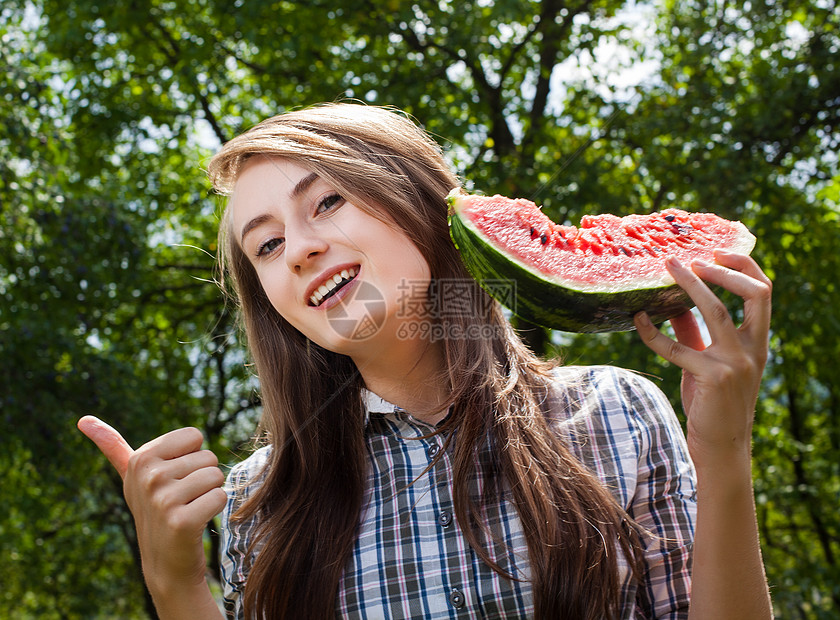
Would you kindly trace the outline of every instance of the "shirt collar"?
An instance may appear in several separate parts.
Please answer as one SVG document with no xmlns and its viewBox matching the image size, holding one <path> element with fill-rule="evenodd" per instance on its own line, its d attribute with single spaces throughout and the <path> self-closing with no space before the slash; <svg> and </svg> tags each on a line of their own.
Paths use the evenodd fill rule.
<svg viewBox="0 0 840 620">
<path fill-rule="evenodd" d="M 370 413 L 383 414 L 392 414 L 400 410 L 397 406 L 389 402 L 366 388 L 362 388 L 362 398 L 365 405 L 365 427 L 370 422 Z"/>
<path fill-rule="evenodd" d="M 414 425 L 429 426 L 424 422 L 417 420 L 400 407 L 389 402 L 366 388 L 362 388 L 362 398 L 365 405 L 365 426 L 367 427 L 370 422 L 370 415 L 374 414 L 394 416 L 396 417 L 391 419 L 402 418 Z M 450 407 L 449 413 L 450 415 L 452 410 Z"/>
<path fill-rule="evenodd" d="M 362 396 L 366 408 L 369 413 L 393 413 L 397 407 L 366 388 L 362 388 Z"/>
</svg>

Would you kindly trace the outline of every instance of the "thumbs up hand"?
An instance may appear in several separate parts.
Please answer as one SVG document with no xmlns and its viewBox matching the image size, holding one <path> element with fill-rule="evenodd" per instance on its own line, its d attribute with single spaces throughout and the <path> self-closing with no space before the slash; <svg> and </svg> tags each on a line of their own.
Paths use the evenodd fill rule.
<svg viewBox="0 0 840 620">
<path fill-rule="evenodd" d="M 181 428 L 156 438 L 135 451 L 116 430 L 95 417 L 85 416 L 78 421 L 78 428 L 97 445 L 123 479 L 125 498 L 135 520 L 145 579 L 156 603 L 180 592 L 205 586 L 205 558 L 202 540 L 205 525 L 225 506 L 226 494 L 221 488 L 224 478 L 215 455 L 210 450 L 201 450 L 203 439 L 201 432 L 194 428 Z"/>
</svg>

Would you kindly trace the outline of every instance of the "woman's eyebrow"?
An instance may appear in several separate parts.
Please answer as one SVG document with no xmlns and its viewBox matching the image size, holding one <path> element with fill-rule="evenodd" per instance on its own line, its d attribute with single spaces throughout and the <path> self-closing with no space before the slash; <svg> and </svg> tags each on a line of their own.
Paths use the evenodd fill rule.
<svg viewBox="0 0 840 620">
<path fill-rule="evenodd" d="M 301 179 L 293 188 L 289 195 L 291 199 L 297 198 L 301 195 L 319 178 L 317 174 L 313 172 Z M 252 219 L 243 226 L 240 237 L 240 242 L 242 245 L 247 234 L 255 228 L 270 220 L 273 216 L 267 212 Z"/>
<path fill-rule="evenodd" d="M 240 240 L 240 244 L 244 244 L 244 240 L 247 234 L 264 223 L 274 218 L 270 213 L 264 213 L 252 219 L 244 225 L 241 234 Z"/>
<path fill-rule="evenodd" d="M 313 172 L 308 175 L 300 180 L 295 186 L 290 194 L 290 198 L 297 198 L 307 190 L 318 178 L 318 174 Z"/>
</svg>

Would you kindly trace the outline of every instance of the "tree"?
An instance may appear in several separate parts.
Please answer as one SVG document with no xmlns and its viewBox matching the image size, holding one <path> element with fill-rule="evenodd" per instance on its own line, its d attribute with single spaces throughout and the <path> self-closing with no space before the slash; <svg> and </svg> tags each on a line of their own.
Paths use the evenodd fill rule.
<svg viewBox="0 0 840 620">
<path fill-rule="evenodd" d="M 250 411 L 256 403 L 240 350 L 231 347 L 232 317 L 213 283 L 215 261 L 202 248 L 212 252 L 213 204 L 199 175 L 188 170 L 206 153 L 192 146 L 188 132 L 144 125 L 136 132 L 113 117 L 94 99 L 81 96 L 86 77 L 53 53 L 24 21 L 33 18 L 5 7 L 2 60 L 7 77 L 2 86 L 2 156 L 0 156 L 0 329 L 2 332 L 2 409 L 8 430 L 3 433 L 2 459 L 7 484 L 2 487 L 11 508 L 0 525 L 0 547 L 4 572 L 15 576 L 4 588 L 2 607 L 21 617 L 80 617 L 90 615 L 92 608 L 108 600 L 108 615 L 135 616 L 144 607 L 152 611 L 149 598 L 145 600 L 132 526 L 118 480 L 77 435 L 74 420 L 86 412 L 112 420 L 136 445 L 175 426 L 194 424 L 206 430 L 212 446 L 229 458 L 239 441 L 248 435 L 234 430 L 222 439 L 222 429 L 230 429 L 236 413 Z M 89 107 L 101 112 L 101 123 L 84 111 Z M 117 106 L 113 115 L 126 118 Z"/>
<path fill-rule="evenodd" d="M 838 10 L 834 3 L 752 3 L 744 8 L 700 2 L 675 2 L 662 26 L 666 35 L 657 46 L 663 55 L 660 85 L 652 89 L 622 131 L 647 179 L 648 195 L 689 204 L 743 220 L 759 238 L 756 255 L 774 281 L 774 314 L 771 358 L 757 415 L 755 453 L 757 499 L 765 552 L 776 604 L 782 617 L 833 617 L 840 605 L 839 524 L 835 513 L 840 477 L 836 458 L 840 428 L 837 417 L 838 393 L 831 360 L 835 359 L 840 326 L 835 315 L 819 309 L 836 307 L 838 300 L 834 277 L 840 266 L 832 249 L 839 241 L 836 149 L 840 140 L 840 78 L 834 61 L 840 46 Z M 667 118 L 668 132 L 658 137 L 644 128 L 660 121 Z"/>
<path fill-rule="evenodd" d="M 769 575 L 780 615 L 827 619 L 840 602 L 836 505 L 840 483 L 840 419 L 832 369 L 840 326 L 829 308 L 836 307 L 838 220 L 838 20 L 834 2 L 753 2 L 740 7 L 721 2 L 516 1 L 416 2 L 149 0 L 115 3 L 10 0 L 0 11 L 0 60 L 7 78 L 0 85 L 0 392 L 4 419 L 3 470 L 12 472 L 2 490 L 11 509 L 0 523 L 0 570 L 11 577 L 3 607 L 39 617 L 153 614 L 140 583 L 133 532 L 116 477 L 72 427 L 80 415 L 93 412 L 111 421 L 136 445 L 175 426 L 198 425 L 225 463 L 237 460 L 260 407 L 231 311 L 217 290 L 212 257 L 219 206 L 198 169 L 217 145 L 269 114 L 320 101 L 351 98 L 405 108 L 441 141 L 466 184 L 482 191 L 534 198 L 556 221 L 577 220 L 583 213 L 649 211 L 673 205 L 743 219 L 759 238 L 756 255 L 776 282 L 772 356 L 756 418 L 756 486 Z M 573 337 L 520 324 L 533 347 L 582 363 L 618 363 L 661 377 L 663 387 L 677 405 L 677 372 L 643 348 L 632 334 Z M 640 65 L 647 69 L 643 81 L 631 77 Z"/>
</svg>

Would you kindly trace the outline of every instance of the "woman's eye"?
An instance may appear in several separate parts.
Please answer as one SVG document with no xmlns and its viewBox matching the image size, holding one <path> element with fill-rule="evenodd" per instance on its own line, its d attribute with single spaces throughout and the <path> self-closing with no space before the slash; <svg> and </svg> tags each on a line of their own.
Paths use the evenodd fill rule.
<svg viewBox="0 0 840 620">
<path fill-rule="evenodd" d="M 343 200 L 341 196 L 337 194 L 331 194 L 322 199 L 319 203 L 316 209 L 317 213 L 322 213 L 331 209 L 337 205 Z"/>
<path fill-rule="evenodd" d="M 271 253 L 281 246 L 284 240 L 283 238 L 272 238 L 261 244 L 258 248 L 256 253 L 258 257 L 260 257 Z"/>
</svg>

